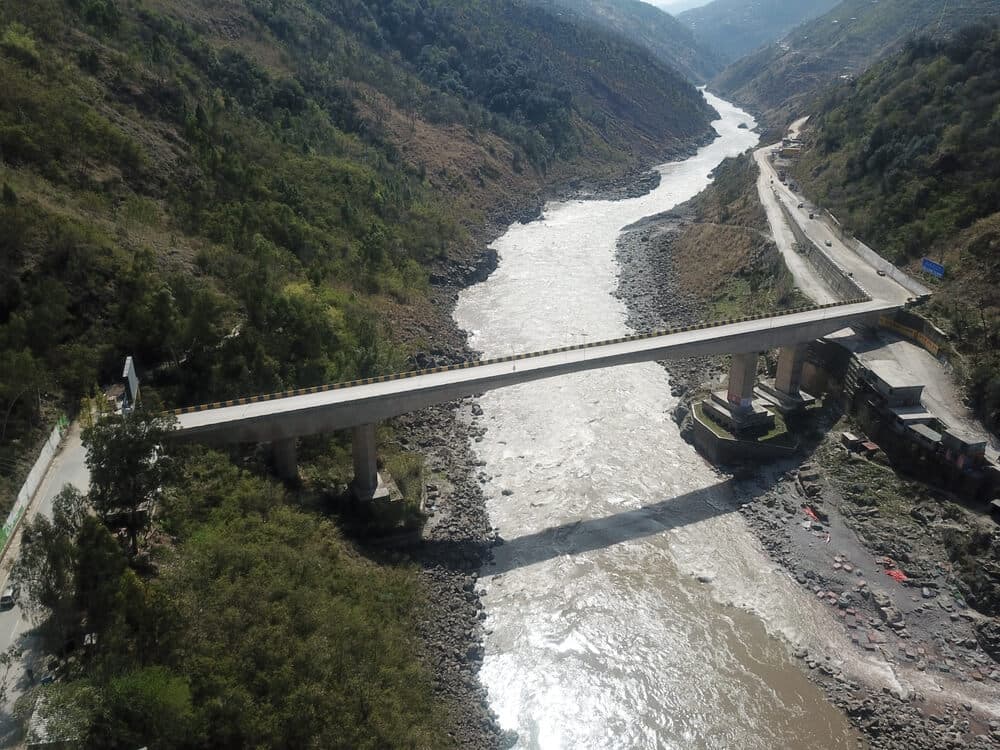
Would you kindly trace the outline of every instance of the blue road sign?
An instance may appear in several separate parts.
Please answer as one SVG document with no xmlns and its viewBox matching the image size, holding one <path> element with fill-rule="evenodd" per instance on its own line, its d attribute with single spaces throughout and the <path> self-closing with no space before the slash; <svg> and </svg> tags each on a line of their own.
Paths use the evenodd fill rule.
<svg viewBox="0 0 1000 750">
<path fill-rule="evenodd" d="M 924 257 L 922 265 L 923 270 L 938 278 L 944 278 L 945 272 L 945 268 L 944 266 Z"/>
</svg>

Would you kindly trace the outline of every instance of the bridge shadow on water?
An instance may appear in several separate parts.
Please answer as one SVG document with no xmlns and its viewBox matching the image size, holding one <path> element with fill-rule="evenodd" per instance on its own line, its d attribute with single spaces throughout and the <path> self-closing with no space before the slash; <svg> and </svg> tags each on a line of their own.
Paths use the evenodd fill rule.
<svg viewBox="0 0 1000 750">
<path fill-rule="evenodd" d="M 418 558 L 468 570 L 476 569 L 482 560 L 482 575 L 493 576 L 564 556 L 581 554 L 653 536 L 737 511 L 741 503 L 750 502 L 773 485 L 774 473 L 766 472 L 751 480 L 726 479 L 710 486 L 638 508 L 630 509 L 602 517 L 570 521 L 510 539 L 504 539 L 502 544 L 495 546 L 470 539 L 428 540 L 422 543 Z M 738 484 L 740 493 L 733 491 Z"/>
<path fill-rule="evenodd" d="M 581 554 L 656 535 L 674 529 L 694 524 L 736 511 L 738 506 L 733 490 L 733 480 L 727 480 L 705 488 L 667 499 L 639 508 L 627 510 L 604 517 L 568 522 L 508 540 L 494 550 L 494 558 L 483 570 L 484 575 L 496 575 L 563 556 Z"/>
</svg>

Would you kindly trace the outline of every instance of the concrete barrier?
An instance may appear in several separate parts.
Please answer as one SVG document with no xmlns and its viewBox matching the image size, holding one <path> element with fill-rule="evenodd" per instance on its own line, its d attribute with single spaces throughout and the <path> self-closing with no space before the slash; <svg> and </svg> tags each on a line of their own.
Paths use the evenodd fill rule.
<svg viewBox="0 0 1000 750">
<path fill-rule="evenodd" d="M 883 258 L 875 251 L 856 238 L 851 238 L 846 243 L 848 247 L 858 254 L 870 265 L 883 272 L 894 281 L 909 291 L 916 297 L 925 297 L 931 294 L 931 290 L 914 279 L 887 260 Z"/>
<path fill-rule="evenodd" d="M 899 309 L 891 315 L 883 315 L 880 319 L 880 326 L 896 333 L 920 346 L 939 359 L 947 360 L 951 349 L 948 337 L 945 333 L 921 316 L 909 310 Z"/>
<path fill-rule="evenodd" d="M 842 301 L 861 297 L 870 298 L 866 291 L 849 276 L 847 271 L 810 239 L 805 234 L 784 203 L 780 201 L 780 206 L 785 219 L 793 234 L 803 254 L 828 286 Z"/>
<path fill-rule="evenodd" d="M 52 431 L 42 448 L 37 459 L 26 479 L 4 524 L 0 529 L 0 557 L 6 550 L 9 542 L 23 517 L 24 513 L 38 489 L 57 451 L 64 433 L 68 426 L 68 421 L 63 417 Z"/>
</svg>

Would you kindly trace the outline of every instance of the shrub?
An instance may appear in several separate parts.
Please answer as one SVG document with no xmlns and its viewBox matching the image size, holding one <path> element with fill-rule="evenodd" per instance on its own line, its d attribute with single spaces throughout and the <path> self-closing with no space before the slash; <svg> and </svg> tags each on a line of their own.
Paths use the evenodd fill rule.
<svg viewBox="0 0 1000 750">
<path fill-rule="evenodd" d="M 0 48 L 12 57 L 24 64 L 34 66 L 40 63 L 40 54 L 34 39 L 26 28 L 19 24 L 15 23 L 5 29 L 0 39 Z"/>
</svg>

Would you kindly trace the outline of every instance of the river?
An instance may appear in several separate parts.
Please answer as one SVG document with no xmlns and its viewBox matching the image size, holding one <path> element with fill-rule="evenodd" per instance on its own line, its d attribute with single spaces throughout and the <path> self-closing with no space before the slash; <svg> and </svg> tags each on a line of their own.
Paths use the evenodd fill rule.
<svg viewBox="0 0 1000 750">
<path fill-rule="evenodd" d="M 739 515 L 728 511 L 728 482 L 683 441 L 669 415 L 674 404 L 665 370 L 652 362 L 564 377 L 486 394 L 480 399 L 487 435 L 474 447 L 491 478 L 484 488 L 491 518 L 506 541 L 482 573 L 487 634 L 481 677 L 503 728 L 517 733 L 520 748 L 853 748 L 856 741 L 848 724 L 793 662 L 787 644 L 827 639 L 823 608 L 769 561 Z M 642 198 L 620 201 L 573 201 L 548 205 L 539 221 L 513 225 L 495 244 L 502 260 L 488 281 L 463 291 L 454 316 L 469 334 L 471 346 L 489 357 L 629 334 L 624 303 L 614 296 L 617 287 L 616 240 L 622 227 L 687 200 L 709 185 L 708 173 L 723 159 L 757 145 L 758 135 L 738 124 L 755 124 L 750 114 L 706 93 L 719 115 L 716 140 L 685 161 L 661 166 L 662 185 Z"/>
</svg>

